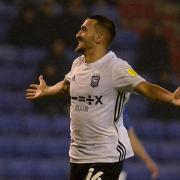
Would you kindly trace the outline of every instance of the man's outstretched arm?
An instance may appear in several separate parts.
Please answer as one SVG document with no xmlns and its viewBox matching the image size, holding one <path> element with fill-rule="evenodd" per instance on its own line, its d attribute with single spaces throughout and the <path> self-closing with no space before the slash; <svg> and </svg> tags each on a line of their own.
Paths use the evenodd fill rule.
<svg viewBox="0 0 180 180">
<path fill-rule="evenodd" d="M 44 80 L 42 75 L 40 76 L 39 77 L 39 84 L 31 84 L 29 88 L 26 91 L 26 99 L 33 100 L 48 96 L 63 96 L 69 93 L 69 90 L 70 82 L 66 80 L 61 81 L 58 83 L 52 86 L 47 86 L 46 82 Z"/>
<path fill-rule="evenodd" d="M 174 105 L 180 107 L 180 87 L 176 89 L 177 90 L 173 93 L 172 93 L 165 89 L 157 85 L 149 83 L 149 82 L 144 81 L 140 83 L 135 87 L 135 91 L 140 94 L 148 98 L 153 100 L 162 102 Z"/>
</svg>

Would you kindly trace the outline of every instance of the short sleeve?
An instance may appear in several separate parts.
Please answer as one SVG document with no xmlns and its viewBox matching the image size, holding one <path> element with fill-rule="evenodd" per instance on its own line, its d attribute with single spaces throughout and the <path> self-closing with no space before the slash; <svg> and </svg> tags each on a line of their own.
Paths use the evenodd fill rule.
<svg viewBox="0 0 180 180">
<path fill-rule="evenodd" d="M 70 83 L 71 81 L 74 70 L 78 65 L 80 61 L 80 58 L 76 58 L 78 59 L 75 59 L 72 65 L 71 69 L 65 76 L 65 80 L 68 80 Z"/>
<path fill-rule="evenodd" d="M 65 76 L 65 80 L 69 81 L 70 83 L 72 74 L 72 67 L 71 69 Z"/>
<path fill-rule="evenodd" d="M 146 80 L 144 79 L 135 72 L 129 64 L 125 61 L 120 60 L 115 63 L 114 64 L 112 70 L 112 83 L 114 87 L 118 89 L 118 91 L 132 92 L 136 86 L 137 85 L 142 82 Z"/>
</svg>

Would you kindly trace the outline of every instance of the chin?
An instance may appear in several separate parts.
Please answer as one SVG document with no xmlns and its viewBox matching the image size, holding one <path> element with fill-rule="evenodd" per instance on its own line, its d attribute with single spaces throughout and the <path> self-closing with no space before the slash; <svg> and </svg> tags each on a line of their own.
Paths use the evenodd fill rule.
<svg viewBox="0 0 180 180">
<path fill-rule="evenodd" d="M 80 53 L 84 53 L 85 51 L 85 49 L 80 47 L 76 47 L 75 52 Z"/>
</svg>

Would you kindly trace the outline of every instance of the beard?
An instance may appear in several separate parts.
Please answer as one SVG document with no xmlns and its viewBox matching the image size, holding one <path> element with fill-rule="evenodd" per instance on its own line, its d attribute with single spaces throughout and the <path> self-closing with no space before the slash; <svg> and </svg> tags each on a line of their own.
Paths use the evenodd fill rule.
<svg viewBox="0 0 180 180">
<path fill-rule="evenodd" d="M 83 47 L 81 43 L 83 43 L 83 39 L 80 37 L 78 37 L 77 40 L 78 40 L 78 44 L 76 48 L 75 47 L 75 52 L 80 53 L 82 53 L 82 55 L 85 51 L 86 50 L 85 47 Z"/>
<path fill-rule="evenodd" d="M 83 45 L 82 47 L 82 44 L 78 44 L 76 48 L 75 47 L 75 52 L 80 53 L 84 53 L 86 49 Z"/>
<path fill-rule="evenodd" d="M 75 52 L 80 53 L 84 53 L 85 52 L 85 48 L 81 47 L 76 46 L 78 47 L 75 48 Z"/>
</svg>

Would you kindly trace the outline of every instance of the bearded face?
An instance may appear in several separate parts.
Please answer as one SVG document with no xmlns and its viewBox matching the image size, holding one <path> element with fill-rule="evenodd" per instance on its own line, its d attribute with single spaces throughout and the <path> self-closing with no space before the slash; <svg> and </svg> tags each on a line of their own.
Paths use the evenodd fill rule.
<svg viewBox="0 0 180 180">
<path fill-rule="evenodd" d="M 76 49 L 74 50 L 78 53 L 84 53 L 86 49 L 85 42 L 86 41 L 81 38 L 83 37 L 77 37 L 77 39 L 78 43 Z"/>
<path fill-rule="evenodd" d="M 96 39 L 97 34 L 95 26 L 96 22 L 95 20 L 87 19 L 83 24 L 81 27 L 81 28 L 77 34 L 76 35 L 76 39 L 77 37 L 78 44 L 75 50 L 78 53 L 86 53 L 84 52 L 94 47 L 96 44 L 95 37 Z"/>
</svg>

